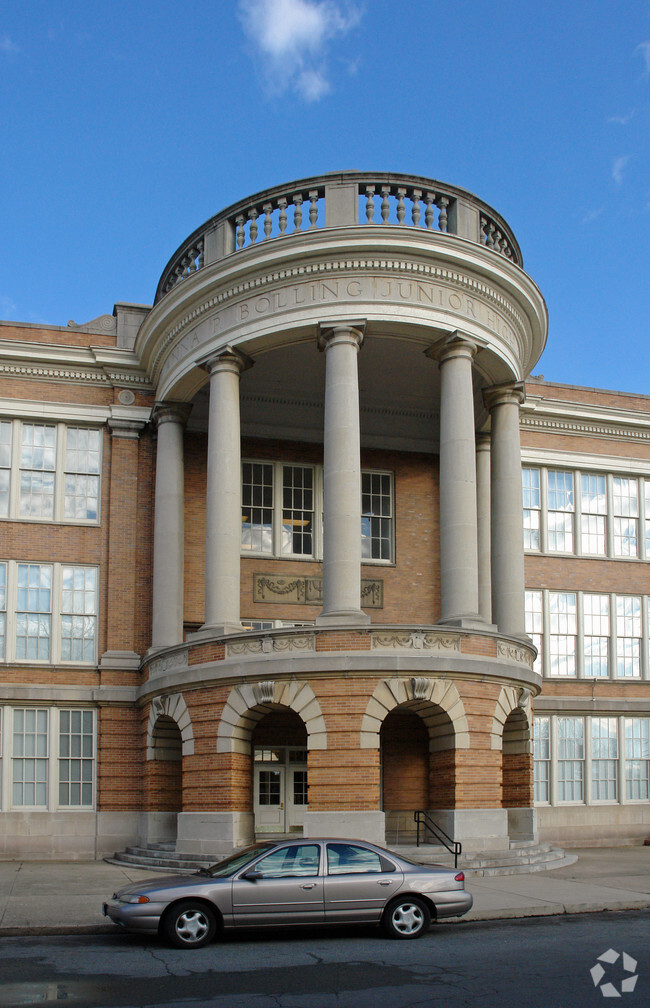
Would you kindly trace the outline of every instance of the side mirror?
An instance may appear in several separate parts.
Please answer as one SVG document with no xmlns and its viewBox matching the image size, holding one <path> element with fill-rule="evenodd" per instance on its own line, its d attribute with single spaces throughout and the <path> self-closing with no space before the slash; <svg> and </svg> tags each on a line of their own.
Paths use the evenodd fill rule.
<svg viewBox="0 0 650 1008">
<path fill-rule="evenodd" d="M 247 879 L 245 880 L 255 881 L 264 877 L 263 873 L 255 869 L 252 869 L 243 873 L 242 878 Z"/>
</svg>

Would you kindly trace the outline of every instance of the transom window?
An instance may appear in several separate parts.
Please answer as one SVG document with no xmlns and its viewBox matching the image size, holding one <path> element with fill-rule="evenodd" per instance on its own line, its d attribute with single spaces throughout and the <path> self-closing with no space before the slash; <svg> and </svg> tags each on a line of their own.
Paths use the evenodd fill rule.
<svg viewBox="0 0 650 1008">
<path fill-rule="evenodd" d="M 63 662 L 90 664 L 96 662 L 98 619 L 98 568 L 57 564 L 26 563 L 14 561 L 0 561 L 0 660 L 6 660 L 48 663 Z"/>
<path fill-rule="evenodd" d="M 0 424 L 0 516 L 17 520 L 28 520 L 97 523 L 99 516 L 101 449 L 101 433 L 99 429 L 71 426 L 60 423 L 42 423 L 2 420 Z"/>
<path fill-rule="evenodd" d="M 242 552 L 288 557 L 322 558 L 322 467 L 258 461 L 244 461 L 242 465 Z M 394 552 L 393 479 L 389 472 L 362 471 L 362 512 L 360 516 L 360 528 L 362 559 L 367 562 L 392 562 Z"/>
<path fill-rule="evenodd" d="M 650 480 L 633 477 L 539 467 L 523 466 L 522 474 L 524 549 L 544 552 L 627 558 L 650 558 Z"/>
</svg>

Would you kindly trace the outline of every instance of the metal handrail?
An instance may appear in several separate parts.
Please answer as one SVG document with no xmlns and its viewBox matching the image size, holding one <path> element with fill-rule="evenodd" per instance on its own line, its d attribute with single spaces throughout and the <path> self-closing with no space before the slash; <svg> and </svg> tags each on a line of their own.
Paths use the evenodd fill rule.
<svg viewBox="0 0 650 1008">
<path fill-rule="evenodd" d="M 414 820 L 417 826 L 416 839 L 416 845 L 420 847 L 420 826 L 432 834 L 438 842 L 454 855 L 454 868 L 458 868 L 458 858 L 462 851 L 462 844 L 452 839 L 440 826 L 436 825 L 426 811 L 417 809 L 414 813 Z"/>
</svg>

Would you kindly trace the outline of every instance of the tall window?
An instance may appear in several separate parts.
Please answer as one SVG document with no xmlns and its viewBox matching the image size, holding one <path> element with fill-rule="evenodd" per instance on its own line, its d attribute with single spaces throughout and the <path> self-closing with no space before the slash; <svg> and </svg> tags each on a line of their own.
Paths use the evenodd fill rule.
<svg viewBox="0 0 650 1008">
<path fill-rule="evenodd" d="M 16 629 L 16 658 L 21 659 L 49 661 L 52 623 L 51 619 L 52 597 L 52 566 L 46 565 L 20 563 L 18 567 L 17 576 Z"/>
<path fill-rule="evenodd" d="M 543 609 L 542 606 L 542 591 L 525 591 L 525 629 L 527 634 L 531 637 L 532 641 L 538 652 L 534 665 L 534 670 L 541 675 L 543 666 L 542 655 Z"/>
<path fill-rule="evenodd" d="M 603 474 L 588 474 L 582 473 L 581 478 L 581 545 L 583 553 L 601 555 L 606 555 L 606 527 L 607 505 L 606 478 Z"/>
<path fill-rule="evenodd" d="M 282 554 L 290 554 L 312 556 L 313 552 L 314 476 L 312 467 L 285 465 L 282 468 L 283 479 Z"/>
<path fill-rule="evenodd" d="M 608 595 L 594 594 L 585 594 L 583 598 L 584 616 L 584 674 L 587 678 L 608 676 L 609 672 L 610 599 Z"/>
<path fill-rule="evenodd" d="M 591 722 L 591 738 L 592 758 L 591 762 L 592 784 L 592 800 L 597 801 L 615 801 L 617 797 L 618 739 L 616 718 L 604 717 L 592 717 Z"/>
<path fill-rule="evenodd" d="M 70 661 L 91 662 L 95 660 L 95 650 L 97 635 L 97 569 L 93 568 L 62 566 L 61 622 L 61 660 Z"/>
<path fill-rule="evenodd" d="M 533 745 L 534 773 L 534 800 L 538 802 L 550 802 L 550 762 L 551 758 L 550 741 L 550 717 L 535 717 L 534 722 Z"/>
<path fill-rule="evenodd" d="M 45 807 L 48 801 L 48 710 L 32 708 L 13 710 L 12 796 L 13 806 Z"/>
<path fill-rule="evenodd" d="M 636 480 L 614 477 L 613 482 L 613 525 L 614 555 L 619 556 L 637 556 L 638 526 L 638 484 Z"/>
<path fill-rule="evenodd" d="M 392 498 L 390 474 L 377 472 L 362 472 L 362 515 L 361 524 L 362 546 L 362 559 L 370 559 L 390 560 L 392 553 Z"/>
<path fill-rule="evenodd" d="M 100 437 L 99 431 L 86 428 L 68 427 L 66 431 L 66 448 L 64 482 L 64 518 L 97 521 L 99 508 Z"/>
<path fill-rule="evenodd" d="M 557 764 L 558 784 L 558 799 L 562 802 L 582 801 L 584 797 L 584 723 L 582 718 L 566 717 L 557 717 L 558 737 L 558 760 Z"/>
<path fill-rule="evenodd" d="M 625 718 L 624 723 L 626 760 L 625 765 L 626 796 L 628 800 L 639 801 L 648 801 L 650 797 L 650 718 Z"/>
<path fill-rule="evenodd" d="M 645 517 L 645 535 L 646 557 L 650 557 L 650 480 L 646 480 L 644 483 Z"/>
<path fill-rule="evenodd" d="M 242 488 L 242 549 L 257 552 L 273 552 L 273 466 L 269 464 L 243 462 L 243 470 Z"/>
<path fill-rule="evenodd" d="M 7 563 L 0 563 L 0 660 L 4 660 L 6 648 L 6 601 Z"/>
<path fill-rule="evenodd" d="M 20 487 L 20 517 L 29 517 L 52 518 L 54 514 L 54 492 L 56 461 L 56 426 L 50 425 L 23 423 L 22 428 Z"/>
<path fill-rule="evenodd" d="M 616 623 L 617 645 L 617 675 L 621 677 L 640 677 L 641 639 L 641 598 L 636 596 L 618 596 L 616 602 L 617 608 Z"/>
<path fill-rule="evenodd" d="M 6 516 L 9 514 L 10 492 L 11 462 L 12 438 L 12 425 L 10 421 L 3 421 L 0 421 L 0 516 Z"/>
<path fill-rule="evenodd" d="M 576 676 L 577 609 L 575 593 L 549 592 L 549 659 L 550 665 L 549 674 L 553 676 Z"/>
<path fill-rule="evenodd" d="M 58 761 L 59 781 L 59 805 L 65 807 L 93 806 L 94 725 L 94 712 L 90 710 L 72 710 L 59 710 L 59 757 Z"/>
<path fill-rule="evenodd" d="M 541 507 L 540 484 L 540 470 L 524 467 L 522 471 L 523 495 L 523 512 L 524 548 L 536 550 L 541 549 L 540 538 L 540 517 Z"/>
<path fill-rule="evenodd" d="M 552 552 L 573 552 L 573 514 L 575 510 L 573 484 L 573 476 L 571 472 L 548 470 L 548 550 Z"/>
</svg>

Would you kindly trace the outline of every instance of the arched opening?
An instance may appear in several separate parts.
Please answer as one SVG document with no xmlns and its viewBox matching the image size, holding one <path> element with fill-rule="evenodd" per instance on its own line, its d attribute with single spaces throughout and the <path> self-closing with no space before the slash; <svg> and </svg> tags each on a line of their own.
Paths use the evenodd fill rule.
<svg viewBox="0 0 650 1008">
<path fill-rule="evenodd" d="M 388 713 L 381 726 L 380 741 L 382 776 L 382 806 L 386 816 L 386 836 L 391 843 L 410 842 L 415 834 L 414 811 L 419 810 L 433 812 L 454 807 L 455 759 L 453 724 L 447 714 L 439 707 L 429 702 L 415 701 L 397 706 Z"/>
<path fill-rule="evenodd" d="M 532 786 L 533 788 L 530 724 L 523 709 L 518 707 L 510 713 L 504 724 L 503 731 L 502 760 L 502 781 L 503 785 L 502 804 L 503 808 L 513 808 L 530 807 L 533 803 Z"/>
<path fill-rule="evenodd" d="M 253 770 L 253 802 L 256 836 L 301 833 L 308 801 L 307 729 L 299 714 L 287 708 L 280 708 L 265 714 L 256 724 L 251 739 Z"/>
<path fill-rule="evenodd" d="M 152 759 L 147 763 L 149 782 L 149 808 L 154 811 L 177 813 L 182 811 L 182 740 L 180 728 L 171 717 L 163 714 L 156 719 L 151 735 Z"/>
</svg>

